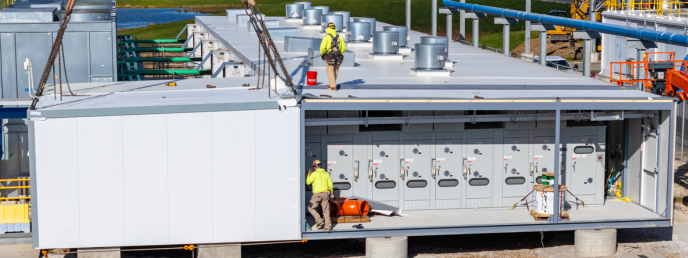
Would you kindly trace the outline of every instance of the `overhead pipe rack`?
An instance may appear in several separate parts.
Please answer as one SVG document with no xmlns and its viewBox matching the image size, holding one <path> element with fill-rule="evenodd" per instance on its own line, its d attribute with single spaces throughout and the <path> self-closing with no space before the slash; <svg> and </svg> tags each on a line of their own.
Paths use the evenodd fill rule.
<svg viewBox="0 0 688 258">
<path fill-rule="evenodd" d="M 506 9 L 473 4 L 463 3 L 447 0 L 443 0 L 443 4 L 448 8 L 452 8 L 469 11 L 475 13 L 483 13 L 500 17 L 509 18 L 545 24 L 576 28 L 578 30 L 590 31 L 644 40 L 684 46 L 688 46 L 688 36 L 680 34 L 667 32 L 657 31 L 641 28 L 634 29 L 623 26 L 586 21 L 541 14 Z"/>
</svg>

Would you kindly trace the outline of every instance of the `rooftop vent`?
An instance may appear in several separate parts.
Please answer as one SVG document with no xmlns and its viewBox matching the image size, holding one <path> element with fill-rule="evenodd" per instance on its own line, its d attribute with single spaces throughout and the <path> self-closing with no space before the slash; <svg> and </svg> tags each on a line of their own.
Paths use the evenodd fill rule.
<svg viewBox="0 0 688 258">
<path fill-rule="evenodd" d="M 445 46 L 442 44 L 433 44 L 421 43 L 419 44 L 415 44 L 415 68 L 411 68 L 411 74 L 420 77 L 447 77 L 450 75 L 450 71 L 444 69 L 446 60 L 444 52 Z"/>
<path fill-rule="evenodd" d="M 308 9 L 304 10 L 304 25 L 320 25 L 322 20 L 322 9 Z"/>
<path fill-rule="evenodd" d="M 347 26 L 347 35 L 350 42 L 369 42 L 370 40 L 370 23 L 366 22 L 349 22 Z"/>
<path fill-rule="evenodd" d="M 398 54 L 399 50 L 399 32 L 393 31 L 376 31 L 374 34 L 373 49 L 373 53 L 371 53 L 372 59 L 389 60 L 403 60 L 403 55 Z"/>
<path fill-rule="evenodd" d="M 303 17 L 304 6 L 301 4 L 287 4 L 286 7 L 286 15 L 287 19 L 302 19 Z"/>
<path fill-rule="evenodd" d="M 329 14 L 329 6 L 314 6 L 316 7 L 312 7 L 312 9 L 318 9 L 322 10 L 322 15 L 325 15 Z M 322 19 L 321 17 L 321 21 L 322 23 Z"/>
<path fill-rule="evenodd" d="M 355 22 L 366 22 L 370 23 L 370 36 L 372 36 L 376 29 L 376 19 L 374 18 L 362 18 L 358 17 L 360 18 L 352 18 L 352 21 Z"/>
<path fill-rule="evenodd" d="M 384 26 L 382 31 L 397 31 L 399 34 L 399 47 L 407 47 L 408 38 L 408 34 L 407 27 L 403 26 Z"/>
<path fill-rule="evenodd" d="M 445 48 L 444 50 L 445 62 L 446 60 L 445 65 L 448 67 L 453 67 L 453 62 L 449 61 L 448 56 L 448 39 L 447 37 L 433 36 L 424 36 L 422 37 L 421 38 L 421 43 L 430 44 L 443 44 Z"/>
</svg>

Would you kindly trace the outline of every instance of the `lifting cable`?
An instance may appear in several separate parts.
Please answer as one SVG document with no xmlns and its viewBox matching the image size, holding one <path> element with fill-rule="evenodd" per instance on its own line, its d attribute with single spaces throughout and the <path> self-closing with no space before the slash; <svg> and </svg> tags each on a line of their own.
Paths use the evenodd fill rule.
<svg viewBox="0 0 688 258">
<path fill-rule="evenodd" d="M 263 48 L 263 52 L 268 61 L 268 64 L 275 74 L 275 80 L 280 76 L 277 67 L 275 63 L 278 63 L 282 72 L 283 78 L 294 95 L 298 95 L 289 73 L 286 68 L 278 51 L 263 20 L 262 16 L 257 5 L 254 0 L 241 0 L 245 7 L 245 11 L 249 17 L 249 19 L 257 35 L 260 46 Z M 259 62 L 258 67 L 259 72 L 265 76 L 265 71 L 260 69 L 260 53 L 258 59 Z M 275 82 L 275 91 L 278 85 Z M 259 84 L 257 88 L 262 87 Z M 270 78 L 268 78 L 268 86 L 269 82 Z"/>
<path fill-rule="evenodd" d="M 72 11 L 75 4 L 76 0 L 69 0 L 66 7 L 64 17 L 60 20 L 59 24 L 59 28 L 51 49 L 48 59 L 40 80 L 35 96 L 29 109 L 34 111 L 39 98 L 39 97 L 43 95 L 44 88 L 50 74 L 51 70 L 54 70 L 54 64 L 57 57 L 60 51 L 59 51 L 62 45 L 62 40 L 64 36 L 65 31 L 69 22 L 71 18 Z"/>
</svg>

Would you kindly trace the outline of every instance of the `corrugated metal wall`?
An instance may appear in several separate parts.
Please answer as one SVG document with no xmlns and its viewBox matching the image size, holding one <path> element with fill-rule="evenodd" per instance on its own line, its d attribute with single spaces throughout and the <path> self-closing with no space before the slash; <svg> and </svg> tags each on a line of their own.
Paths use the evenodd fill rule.
<svg viewBox="0 0 688 258">
<path fill-rule="evenodd" d="M 300 239 L 299 169 L 300 165 L 300 110 L 296 106 L 283 111 L 271 110 L 70 118 L 62 118 L 34 121 L 37 193 L 38 248 L 122 246 L 241 242 Z"/>
</svg>

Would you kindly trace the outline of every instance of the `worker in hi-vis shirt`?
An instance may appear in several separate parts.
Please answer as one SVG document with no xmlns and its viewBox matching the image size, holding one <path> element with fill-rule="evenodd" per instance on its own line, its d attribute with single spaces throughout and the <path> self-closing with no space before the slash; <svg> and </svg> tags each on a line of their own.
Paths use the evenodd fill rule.
<svg viewBox="0 0 688 258">
<path fill-rule="evenodd" d="M 335 24 L 331 22 L 327 24 L 326 34 L 321 42 L 320 51 L 320 55 L 326 63 L 327 73 L 329 82 L 328 89 L 335 91 L 337 90 L 336 77 L 337 79 L 339 68 L 344 58 L 345 46 L 344 40 L 337 34 Z"/>
<path fill-rule="evenodd" d="M 315 219 L 316 224 L 313 230 L 318 230 L 324 226 L 325 231 L 330 232 L 331 228 L 329 205 L 329 201 L 331 197 L 334 197 L 333 192 L 333 185 L 329 173 L 325 170 L 321 168 L 321 163 L 318 159 L 313 162 L 313 169 L 309 169 L 306 181 L 307 185 L 312 185 L 312 189 L 313 195 L 308 206 L 308 210 Z M 321 217 L 316 208 L 320 205 L 324 216 Z"/>
</svg>

